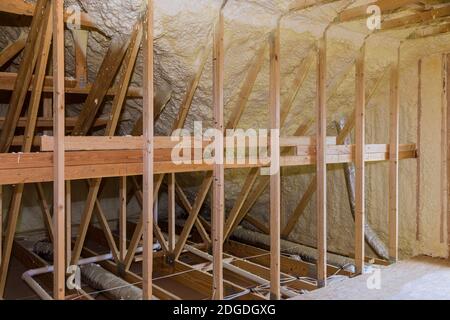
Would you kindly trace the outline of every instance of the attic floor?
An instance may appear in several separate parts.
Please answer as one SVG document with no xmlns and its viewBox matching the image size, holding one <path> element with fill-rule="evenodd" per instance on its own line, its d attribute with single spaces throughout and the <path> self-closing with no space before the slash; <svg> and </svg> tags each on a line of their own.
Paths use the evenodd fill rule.
<svg viewBox="0 0 450 320">
<path fill-rule="evenodd" d="M 325 299 L 338 300 L 406 300 L 410 299 L 439 300 L 446 300 L 450 299 L 450 261 L 439 259 L 421 256 L 386 267 L 377 267 L 380 271 L 332 283 L 327 287 L 305 294 L 293 299 L 296 300 L 321 300 Z M 374 280 L 376 274 L 379 274 L 380 284 L 379 289 L 368 289 L 368 283 L 373 288 L 376 284 Z"/>
</svg>

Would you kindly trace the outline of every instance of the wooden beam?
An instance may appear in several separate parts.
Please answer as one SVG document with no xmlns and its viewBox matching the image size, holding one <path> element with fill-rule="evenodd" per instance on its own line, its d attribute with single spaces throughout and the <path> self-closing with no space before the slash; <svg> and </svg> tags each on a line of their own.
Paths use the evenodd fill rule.
<svg viewBox="0 0 450 320">
<path fill-rule="evenodd" d="M 364 271 L 365 245 L 365 237 L 364 233 L 365 223 L 365 108 L 366 104 L 365 97 L 365 45 L 363 45 L 357 58 L 355 71 L 355 102 L 356 100 L 355 113 L 356 118 L 355 125 L 355 140 L 356 144 L 355 153 L 355 182 L 356 186 L 355 191 L 355 265 L 357 274 L 362 274 Z"/>
<path fill-rule="evenodd" d="M 391 70 L 390 99 L 390 123 L 389 138 L 390 142 L 389 179 L 389 252 L 390 260 L 394 261 L 398 261 L 398 183 L 399 139 L 399 119 L 400 103 L 399 88 L 400 48 L 398 54 L 397 61 L 392 65 Z"/>
<path fill-rule="evenodd" d="M 24 16 L 30 16 L 30 17 L 34 16 L 35 8 L 35 4 L 26 2 L 21 0 L 2 0 L 0 3 L 0 12 L 4 12 Z M 80 18 L 80 22 L 81 26 L 90 29 L 98 30 L 95 23 L 90 16 L 83 12 L 81 12 Z M 70 14 L 65 11 L 64 14 L 64 21 L 66 22 L 70 18 Z"/>
<path fill-rule="evenodd" d="M 53 226 L 52 217 L 50 212 L 50 208 L 45 197 L 45 194 L 43 186 L 41 183 L 38 183 L 34 185 L 36 188 L 36 192 L 38 197 L 39 205 L 40 205 L 43 217 L 43 221 L 47 231 L 50 241 L 53 242 L 54 240 Z"/>
<path fill-rule="evenodd" d="M 49 117 L 38 117 L 36 120 L 36 127 L 39 128 L 51 128 L 53 125 L 53 117 L 51 116 Z M 77 119 L 74 117 L 66 117 L 65 120 L 65 124 L 66 128 L 73 128 Z M 108 120 L 103 118 L 101 119 L 97 119 L 93 127 L 101 127 L 106 125 Z M 25 128 L 27 121 L 27 117 L 20 117 L 17 126 L 17 128 Z M 4 117 L 0 117 L 0 129 L 2 128 L 4 123 L 5 123 L 5 119 Z M 15 140 L 17 136 L 15 136 L 13 140 L 13 145 L 18 142 Z M 22 143 L 23 138 L 22 136 L 22 140 L 20 142 Z"/>
<path fill-rule="evenodd" d="M 173 253 L 174 248 L 175 250 L 176 236 L 176 229 L 175 231 L 176 223 L 176 204 L 175 200 L 176 190 L 176 184 L 175 175 L 176 174 L 172 173 L 168 175 L 168 246 L 169 252 Z"/>
<path fill-rule="evenodd" d="M 371 13 L 367 11 L 369 7 L 373 5 L 377 6 L 380 9 L 381 13 L 388 13 L 393 11 L 404 7 L 408 5 L 420 2 L 419 0 L 398 0 L 394 1 L 390 0 L 378 0 L 365 4 L 347 9 L 341 12 L 338 16 L 337 21 L 340 22 L 346 22 L 354 20 L 367 18 Z"/>
<path fill-rule="evenodd" d="M 72 30 L 73 37 L 75 49 L 75 78 L 81 87 L 85 87 L 88 82 L 88 78 L 87 55 L 87 50 L 88 44 L 89 32 L 85 30 Z"/>
<path fill-rule="evenodd" d="M 213 285 L 212 300 L 223 300 L 224 296 L 223 279 L 223 244 L 224 212 L 225 205 L 224 200 L 224 187 L 225 182 L 224 175 L 224 145 L 222 137 L 224 136 L 224 77 L 224 18 L 222 10 L 219 16 L 219 20 L 215 27 L 213 41 L 213 109 L 215 128 L 220 133 L 220 137 L 216 136 L 215 147 L 215 160 L 213 168 L 212 207 L 212 225 L 212 237 L 213 263 Z"/>
<path fill-rule="evenodd" d="M 314 6 L 318 6 L 330 3 L 337 1 L 338 0 L 296 0 L 289 6 L 289 10 L 292 12 L 306 9 L 314 7 Z"/>
<path fill-rule="evenodd" d="M 408 27 L 423 23 L 429 23 L 450 16 L 450 5 L 445 5 L 440 7 L 430 10 L 413 14 L 403 17 L 396 18 L 383 21 L 381 28 L 379 32 Z"/>
<path fill-rule="evenodd" d="M 153 107 L 154 90 L 153 85 L 153 16 L 153 0 L 148 0 L 147 5 L 147 12 L 144 25 L 144 71 L 143 78 L 144 86 L 143 121 L 143 134 L 146 141 L 143 151 L 144 155 L 143 168 L 143 211 L 142 215 L 143 227 L 143 279 L 143 299 L 148 300 L 152 299 L 152 285 L 153 263 L 153 194 L 153 176 L 154 172 L 153 163 L 153 135 L 154 127 L 153 118 L 154 114 Z"/>
<path fill-rule="evenodd" d="M 82 85 L 76 80 L 66 77 L 65 80 L 65 94 L 72 94 L 87 95 L 90 93 L 93 86 L 90 82 L 83 87 L 79 86 Z M 9 91 L 14 91 L 14 85 L 18 76 L 18 73 L 8 72 L 0 72 L 0 90 Z M 130 86 L 126 94 L 128 98 L 142 98 L 142 88 Z M 54 89 L 53 86 L 53 76 L 46 76 L 44 83 L 43 92 L 52 93 Z M 117 87 L 113 86 L 114 87 L 108 89 L 105 96 L 115 96 L 117 93 Z M 33 88 L 31 84 L 28 88 L 28 91 L 32 91 Z"/>
<path fill-rule="evenodd" d="M 281 96 L 280 61 L 280 27 L 278 24 L 270 39 L 270 86 L 269 99 L 270 103 L 269 108 L 269 124 L 271 131 L 271 145 L 275 145 L 275 148 L 271 148 L 271 170 L 276 170 L 269 173 L 270 175 L 270 254 L 271 260 L 270 267 L 271 271 L 270 276 L 270 298 L 273 300 L 278 300 L 281 298 L 280 287 L 280 226 L 281 204 L 281 185 L 279 135 L 280 135 L 280 102 Z"/>
<path fill-rule="evenodd" d="M 53 130 L 55 139 L 54 162 L 54 183 L 53 187 L 54 191 L 54 228 L 54 287 L 53 294 L 55 299 L 62 300 L 65 298 L 65 231 L 65 156 L 64 143 L 65 129 L 64 125 L 65 115 L 64 78 L 64 72 L 65 68 L 64 61 L 64 0 L 57 0 L 53 2 L 53 66 L 54 70 L 53 75 L 55 89 L 53 98 L 54 108 L 54 126 Z"/>
<path fill-rule="evenodd" d="M 72 252 L 72 194 L 71 181 L 66 181 L 65 190 L 65 204 L 66 202 L 65 211 L 65 222 L 66 242 L 65 246 L 66 254 L 66 266 L 70 265 L 70 263 Z"/>
<path fill-rule="evenodd" d="M 8 62 L 19 54 L 24 48 L 27 40 L 27 36 L 26 33 L 21 33 L 18 39 L 10 44 L 0 52 L 0 68 L 2 67 Z"/>
<path fill-rule="evenodd" d="M 412 34 L 408 36 L 408 40 L 414 40 L 432 37 L 436 36 L 443 35 L 450 32 L 450 23 L 446 23 L 436 26 L 432 26 L 424 28 L 422 28 L 413 32 Z"/>
<path fill-rule="evenodd" d="M 123 263 L 126 257 L 127 245 L 127 177 L 119 177 L 119 199 L 120 203 L 119 212 L 119 243 L 120 259 Z"/>
<path fill-rule="evenodd" d="M 316 193 L 317 199 L 317 246 L 318 257 L 317 262 L 317 279 L 319 287 L 326 286 L 327 278 L 326 262 L 327 248 L 327 226 L 326 222 L 327 212 L 327 173 L 326 156 L 327 152 L 326 139 L 327 122 L 326 105 L 326 65 L 327 61 L 326 56 L 326 34 L 318 41 L 317 86 L 317 162 L 316 166 L 317 184 L 317 189 Z"/>
</svg>

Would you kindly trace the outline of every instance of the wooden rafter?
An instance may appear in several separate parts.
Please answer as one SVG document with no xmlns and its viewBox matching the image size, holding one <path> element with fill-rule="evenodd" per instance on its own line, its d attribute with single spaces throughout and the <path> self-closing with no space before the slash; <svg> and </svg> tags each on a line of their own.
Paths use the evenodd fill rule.
<svg viewBox="0 0 450 320">
<path fill-rule="evenodd" d="M 338 15 L 337 22 L 346 22 L 359 19 L 363 19 L 371 15 L 367 11 L 371 5 L 376 5 L 380 9 L 381 13 L 388 13 L 393 11 L 404 7 L 408 5 L 418 3 L 422 1 L 418 0 L 398 0 L 394 1 L 390 0 L 380 0 L 374 1 L 369 3 L 347 9 L 342 12 Z"/>
<path fill-rule="evenodd" d="M 382 22 L 381 28 L 378 32 L 386 31 L 395 29 L 404 28 L 410 27 L 419 24 L 424 24 L 433 22 L 450 16 L 450 5 L 445 5 L 440 7 L 430 10 L 413 14 L 403 17 L 386 20 Z"/>
<path fill-rule="evenodd" d="M 23 49 L 25 46 L 27 38 L 27 36 L 25 33 L 21 33 L 18 39 L 10 44 L 0 52 L 0 68 L 2 67 L 13 58 L 19 54 Z"/>
</svg>

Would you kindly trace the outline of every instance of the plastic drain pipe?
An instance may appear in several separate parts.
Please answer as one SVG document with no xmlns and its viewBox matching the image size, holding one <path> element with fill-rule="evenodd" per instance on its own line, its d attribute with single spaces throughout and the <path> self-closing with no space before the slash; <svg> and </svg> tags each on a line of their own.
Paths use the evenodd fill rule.
<svg viewBox="0 0 450 320">
<path fill-rule="evenodd" d="M 267 280 L 261 277 L 247 271 L 229 263 L 223 262 L 223 268 L 244 277 L 261 285 L 270 286 L 270 281 Z M 213 261 L 213 257 L 211 255 L 189 245 L 185 245 L 186 250 L 202 258 L 211 262 Z M 281 287 L 281 293 L 286 296 L 290 298 L 294 297 L 299 296 L 299 293 L 295 292 L 284 287 Z"/>
</svg>

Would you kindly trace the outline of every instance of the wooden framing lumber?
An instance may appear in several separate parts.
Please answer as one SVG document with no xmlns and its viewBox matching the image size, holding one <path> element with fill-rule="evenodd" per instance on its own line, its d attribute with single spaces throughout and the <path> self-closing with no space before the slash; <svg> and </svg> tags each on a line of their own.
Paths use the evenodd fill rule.
<svg viewBox="0 0 450 320">
<path fill-rule="evenodd" d="M 424 28 L 422 28 L 413 32 L 409 37 L 408 35 L 408 40 L 415 40 L 420 39 L 437 36 L 445 34 L 450 32 L 450 23 L 446 23 L 436 26 L 432 26 Z"/>
<path fill-rule="evenodd" d="M 75 77 L 80 87 L 84 87 L 88 82 L 87 54 L 89 32 L 85 30 L 72 30 L 73 37 L 75 49 Z"/>
<path fill-rule="evenodd" d="M 50 240 L 52 243 L 54 239 L 53 232 L 53 224 L 49 206 L 46 199 L 45 200 L 45 195 L 43 186 L 40 182 L 35 184 L 36 191 L 43 216 L 43 221 L 47 231 Z"/>
<path fill-rule="evenodd" d="M 271 132 L 271 143 L 277 147 L 271 149 L 271 170 L 276 170 L 276 172 L 270 172 L 270 250 L 271 256 L 270 271 L 270 298 L 273 300 L 279 300 L 281 297 L 280 286 L 280 227 L 281 205 L 281 188 L 280 159 L 279 137 L 280 133 L 280 121 L 281 113 L 280 108 L 281 90 L 280 67 L 280 27 L 278 24 L 270 39 L 270 87 L 269 98 L 270 102 L 269 109 L 269 121 Z"/>
<path fill-rule="evenodd" d="M 18 39 L 10 44 L 0 52 L 0 68 L 2 67 L 13 58 L 19 54 L 24 48 L 27 40 L 27 37 L 25 33 L 21 33 Z"/>
<path fill-rule="evenodd" d="M 326 136 L 327 123 L 326 106 L 326 65 L 327 61 L 326 56 L 326 34 L 318 42 L 317 85 L 317 162 L 316 166 L 317 184 L 317 189 L 316 193 L 317 201 L 317 213 L 317 249 L 318 253 L 317 266 L 317 279 L 319 287 L 326 286 L 327 278 L 326 262 L 327 248 L 327 226 L 326 222 L 327 210 L 327 206 L 326 202 L 327 196 L 327 174 L 326 153 L 327 155 Z"/>
<path fill-rule="evenodd" d="M 119 199 L 120 203 L 119 212 L 119 244 L 120 258 L 121 262 L 124 262 L 126 256 L 127 246 L 127 177 L 119 177 Z"/>
<path fill-rule="evenodd" d="M 363 45 L 357 58 L 355 71 L 355 102 L 356 100 L 355 109 L 355 140 L 356 144 L 355 149 L 355 169 L 356 173 L 355 184 L 356 185 L 355 192 L 355 265 L 357 274 L 362 274 L 364 271 L 365 245 L 365 237 L 364 233 L 365 225 L 365 108 L 366 104 L 365 81 L 365 45 Z"/>
<path fill-rule="evenodd" d="M 176 238 L 176 229 L 175 231 L 176 223 L 176 203 L 175 199 L 176 191 L 176 184 L 175 175 L 176 174 L 172 173 L 168 175 L 168 246 L 169 252 L 173 252 L 175 248 Z M 187 197 L 185 200 L 187 201 Z"/>
<path fill-rule="evenodd" d="M 35 8 L 35 4 L 26 2 L 21 0 L 2 0 L 0 4 L 0 12 L 4 12 L 24 16 L 34 16 Z M 97 29 L 96 25 L 90 17 L 90 16 L 83 12 L 81 12 L 80 17 L 80 22 L 81 26 L 90 29 Z M 66 22 L 70 17 L 69 13 L 65 11 L 64 14 L 64 21 Z"/>
<path fill-rule="evenodd" d="M 419 0 L 398 0 L 394 1 L 390 0 L 380 0 L 347 9 L 338 14 L 337 22 L 346 22 L 359 19 L 363 19 L 369 16 L 368 10 L 369 6 L 374 5 L 378 7 L 382 13 L 387 13 L 404 7 L 408 5 L 420 2 Z"/>
<path fill-rule="evenodd" d="M 66 180 L 73 180 L 90 179 L 104 177 L 135 176 L 142 175 L 142 153 L 136 150 L 114 151 L 90 151 L 66 152 Z M 52 168 L 53 164 L 51 153 L 43 152 L 42 153 L 0 154 L 0 184 L 4 185 L 13 184 L 41 182 L 51 182 L 53 178 Z M 168 161 L 154 161 L 154 174 L 193 172 L 202 171 L 209 172 L 213 169 L 211 164 L 185 164 L 178 165 Z M 334 147 L 328 146 L 327 164 L 349 163 L 354 161 L 354 145 L 339 145 Z M 379 145 L 366 145 L 366 162 L 379 162 L 389 160 L 389 151 L 388 145 L 381 144 Z M 316 161 L 315 152 L 306 155 L 296 156 L 282 156 L 280 161 L 281 167 L 314 165 Z M 416 158 L 416 144 L 399 145 L 399 160 Z M 246 164 L 225 164 L 225 169 L 232 169 L 262 167 L 267 165 L 249 163 L 246 160 Z M 193 207 L 195 212 L 198 205 L 194 203 Z M 204 183 L 202 188 L 207 187 Z"/>
<path fill-rule="evenodd" d="M 399 86 L 400 50 L 399 48 L 397 61 L 392 65 L 391 70 L 390 97 L 390 124 L 389 137 L 390 141 L 389 180 L 389 252 L 390 260 L 394 261 L 394 262 L 398 260 L 398 192 L 399 148 L 399 115 L 400 107 Z"/>
<path fill-rule="evenodd" d="M 408 27 L 423 23 L 428 23 L 450 16 L 450 5 L 445 5 L 434 9 L 426 11 L 413 14 L 403 17 L 396 18 L 383 21 L 381 30 L 379 32 Z"/>
<path fill-rule="evenodd" d="M 81 87 L 81 84 L 76 80 L 65 77 L 65 93 L 69 94 L 88 95 L 91 91 L 93 85 L 89 83 Z M 9 91 L 14 91 L 14 85 L 18 76 L 18 73 L 8 72 L 0 72 L 0 90 Z M 130 86 L 127 92 L 127 97 L 132 98 L 142 98 L 142 88 Z M 53 93 L 53 76 L 46 76 L 44 83 L 43 92 L 48 93 Z M 105 96 L 115 96 L 117 92 L 117 88 L 115 86 L 108 89 Z M 32 91 L 32 85 L 30 85 L 27 91 Z"/>
<path fill-rule="evenodd" d="M 152 296 L 153 255 L 153 213 L 154 193 L 153 177 L 154 173 L 153 160 L 153 146 L 154 124 L 153 120 L 154 112 L 153 97 L 154 99 L 153 75 L 153 17 L 154 11 L 153 4 L 153 0 L 148 0 L 147 5 L 146 16 L 144 24 L 144 72 L 143 76 L 144 88 L 143 115 L 143 135 L 146 142 L 143 151 L 144 156 L 143 167 L 143 208 L 142 212 L 143 230 L 143 255 L 144 259 L 142 268 L 143 272 L 143 300 L 150 300 Z"/>
<path fill-rule="evenodd" d="M 213 283 L 212 300 L 223 300 L 224 296 L 223 281 L 223 237 L 225 200 L 224 191 L 225 184 L 224 171 L 224 143 L 222 138 L 224 135 L 224 95 L 223 91 L 224 81 L 224 18 L 222 10 L 219 15 L 219 20 L 215 27 L 213 41 L 213 109 L 215 128 L 222 136 L 215 138 L 215 162 L 213 167 L 212 204 L 212 211 L 211 215 L 212 219 L 212 236 L 213 266 Z"/>
<path fill-rule="evenodd" d="M 55 139 L 54 162 L 54 181 L 53 185 L 54 193 L 53 197 L 54 199 L 54 228 L 53 226 L 54 234 L 54 287 L 53 294 L 55 299 L 62 300 L 65 298 L 65 276 L 66 272 L 65 265 L 66 258 L 65 257 L 65 153 L 64 146 L 65 126 L 64 128 L 65 112 L 64 83 L 64 72 L 65 68 L 64 61 L 64 0 L 56 0 L 53 4 L 53 76 L 55 89 L 53 98 L 54 108 L 54 124 L 53 131 Z"/>
</svg>

